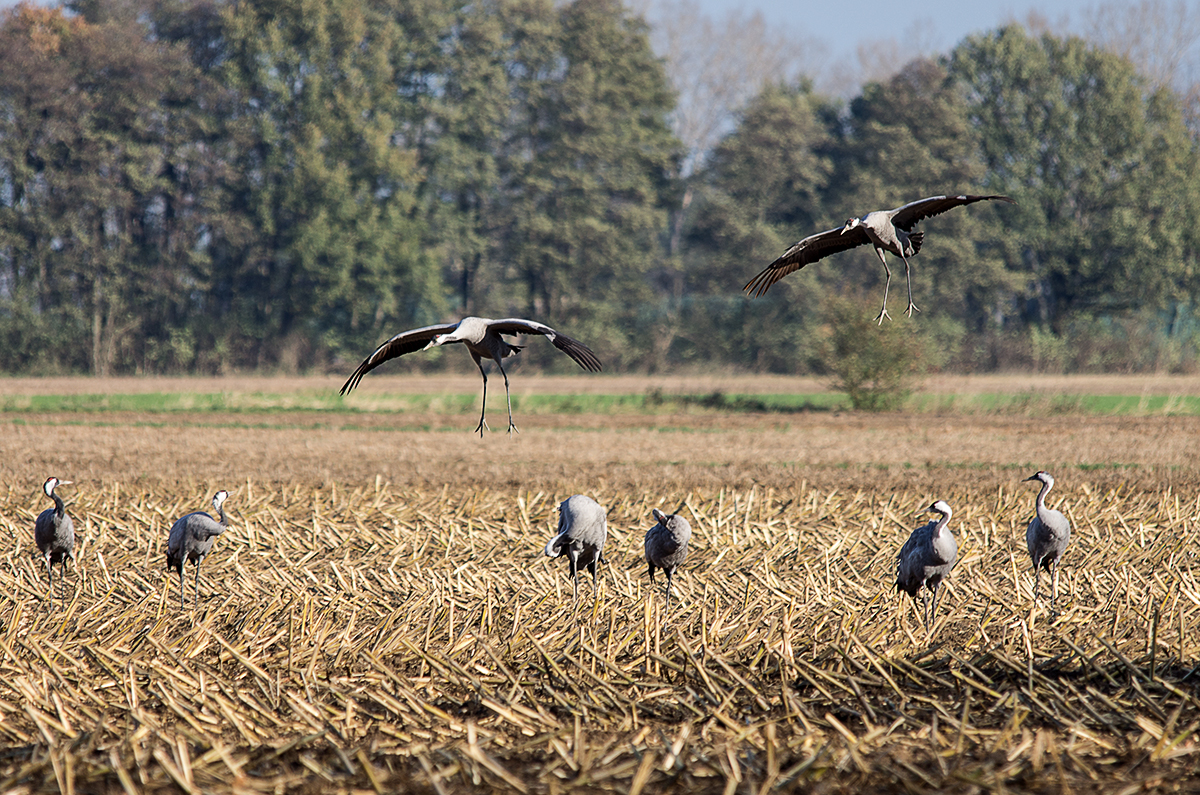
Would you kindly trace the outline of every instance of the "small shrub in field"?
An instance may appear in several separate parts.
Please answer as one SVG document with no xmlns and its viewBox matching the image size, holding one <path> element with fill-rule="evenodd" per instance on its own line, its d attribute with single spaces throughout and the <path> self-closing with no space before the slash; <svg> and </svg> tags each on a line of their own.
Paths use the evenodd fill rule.
<svg viewBox="0 0 1200 795">
<path fill-rule="evenodd" d="M 878 326 L 864 303 L 844 298 L 828 300 L 824 308 L 826 332 L 822 347 L 822 363 L 835 378 L 833 387 L 847 393 L 854 409 L 872 411 L 883 411 L 897 409 L 911 393 L 911 385 L 918 371 L 922 359 L 923 343 L 906 322 L 885 321 Z"/>
</svg>

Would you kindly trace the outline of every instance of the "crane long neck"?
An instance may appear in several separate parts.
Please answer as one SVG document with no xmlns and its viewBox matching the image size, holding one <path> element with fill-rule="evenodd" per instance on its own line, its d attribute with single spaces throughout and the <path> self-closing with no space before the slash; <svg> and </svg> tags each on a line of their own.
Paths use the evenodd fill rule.
<svg viewBox="0 0 1200 795">
<path fill-rule="evenodd" d="M 939 518 L 936 523 L 933 532 L 933 536 L 936 537 L 940 535 L 947 525 L 951 517 L 951 513 L 940 513 Z"/>
<path fill-rule="evenodd" d="M 52 488 L 49 495 L 53 501 L 55 506 L 55 513 L 57 517 L 61 519 L 64 515 L 65 511 L 65 503 L 56 493 Z"/>
<path fill-rule="evenodd" d="M 1043 482 L 1036 499 L 1036 512 L 1039 514 L 1046 512 L 1045 498 L 1053 486 L 1052 482 Z"/>
<path fill-rule="evenodd" d="M 216 505 L 216 509 L 219 517 L 219 524 L 223 527 L 227 527 L 227 519 L 223 507 L 223 503 Z"/>
</svg>

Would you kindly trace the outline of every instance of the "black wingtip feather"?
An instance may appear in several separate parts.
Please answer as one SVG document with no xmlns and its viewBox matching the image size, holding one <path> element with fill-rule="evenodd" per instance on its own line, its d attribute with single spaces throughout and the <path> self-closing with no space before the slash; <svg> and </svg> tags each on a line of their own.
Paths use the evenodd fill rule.
<svg viewBox="0 0 1200 795">
<path fill-rule="evenodd" d="M 781 272 L 774 268 L 774 263 L 752 278 L 744 287 L 743 291 L 747 293 L 752 297 L 760 297 L 766 293 L 768 289 L 776 283 L 782 276 Z"/>
<path fill-rule="evenodd" d="M 557 348 L 565 353 L 583 369 L 593 372 L 599 372 L 603 369 L 601 362 L 592 350 L 576 340 L 557 332 L 552 341 Z"/>
</svg>

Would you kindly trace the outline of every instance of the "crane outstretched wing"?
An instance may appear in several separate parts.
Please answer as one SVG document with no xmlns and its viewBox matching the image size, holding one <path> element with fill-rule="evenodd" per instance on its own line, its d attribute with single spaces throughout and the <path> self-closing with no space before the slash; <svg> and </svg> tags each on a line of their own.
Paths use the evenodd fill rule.
<svg viewBox="0 0 1200 795">
<path fill-rule="evenodd" d="M 908 233 L 920 220 L 946 212 L 956 207 L 986 200 L 997 200 L 1017 204 L 1013 199 L 1002 195 L 958 195 L 954 196 L 935 196 L 913 201 L 891 211 L 893 226 Z"/>
<path fill-rule="evenodd" d="M 787 275 L 809 264 L 832 254 L 870 243 L 868 235 L 862 227 L 857 227 L 843 233 L 844 227 L 837 227 L 807 237 L 796 243 L 746 284 L 742 290 L 756 297 L 763 295 L 773 284 Z"/>
<path fill-rule="evenodd" d="M 424 327 L 401 332 L 380 345 L 374 352 L 363 361 L 348 379 L 340 390 L 340 394 L 344 395 L 355 388 L 366 373 L 388 360 L 422 349 L 437 335 L 451 332 L 458 326 L 458 322 Z"/>
<path fill-rule="evenodd" d="M 488 325 L 489 330 L 500 334 L 519 335 L 541 334 L 547 337 L 553 345 L 574 360 L 581 368 L 593 372 L 598 372 L 602 370 L 601 362 L 591 349 L 582 343 L 567 336 L 544 324 L 530 320 L 518 318 L 508 318 L 490 321 Z"/>
</svg>

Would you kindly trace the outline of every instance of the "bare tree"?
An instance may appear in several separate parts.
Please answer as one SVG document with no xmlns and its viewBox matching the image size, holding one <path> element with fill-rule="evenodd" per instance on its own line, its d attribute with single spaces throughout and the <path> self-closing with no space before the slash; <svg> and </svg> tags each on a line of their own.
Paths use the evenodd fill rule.
<svg viewBox="0 0 1200 795">
<path fill-rule="evenodd" d="M 788 82 L 818 72 L 829 48 L 817 40 L 791 34 L 787 29 L 768 24 L 760 12 L 747 14 L 735 9 L 719 21 L 702 12 L 696 0 L 654 0 L 645 13 L 652 25 L 652 41 L 656 51 L 665 59 L 669 76 L 678 95 L 673 129 L 686 148 L 683 176 L 691 175 L 703 162 L 706 155 L 731 128 L 737 111 L 769 82 Z"/>
<path fill-rule="evenodd" d="M 924 57 L 935 57 L 939 50 L 938 43 L 939 38 L 933 19 L 926 18 L 912 21 L 901 37 L 860 41 L 856 49 L 858 64 L 857 72 L 847 75 L 847 85 L 841 88 L 848 93 L 857 93 L 864 84 L 871 82 L 885 82 L 898 73 L 913 60 Z"/>
<path fill-rule="evenodd" d="M 1180 96 L 1187 123 L 1194 132 L 1200 133 L 1200 2 L 1142 0 L 1136 3 L 1110 2 L 1089 8 L 1084 14 L 1083 35 L 1100 46 L 1128 58 L 1148 80 L 1153 88 L 1171 88 Z"/>
</svg>

